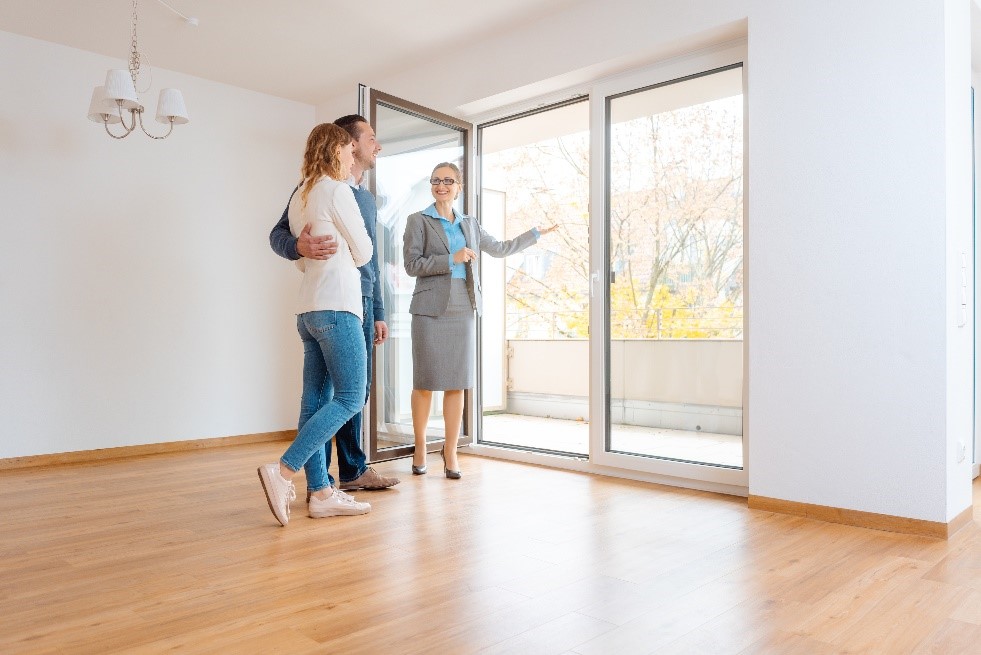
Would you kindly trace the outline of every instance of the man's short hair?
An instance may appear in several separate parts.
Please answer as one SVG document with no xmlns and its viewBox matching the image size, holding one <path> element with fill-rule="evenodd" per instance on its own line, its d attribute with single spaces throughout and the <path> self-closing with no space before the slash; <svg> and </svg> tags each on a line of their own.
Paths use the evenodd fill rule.
<svg viewBox="0 0 981 655">
<path fill-rule="evenodd" d="M 334 124 L 340 127 L 348 132 L 354 140 L 358 140 L 363 130 L 361 123 L 368 124 L 368 121 L 362 116 L 358 114 L 352 114 L 341 117 L 334 121 Z"/>
</svg>

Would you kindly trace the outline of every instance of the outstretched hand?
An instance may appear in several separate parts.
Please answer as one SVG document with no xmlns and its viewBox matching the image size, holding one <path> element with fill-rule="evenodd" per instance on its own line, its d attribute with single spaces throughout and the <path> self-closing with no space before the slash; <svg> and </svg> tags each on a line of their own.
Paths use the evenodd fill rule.
<svg viewBox="0 0 981 655">
<path fill-rule="evenodd" d="M 303 257 L 310 259 L 325 260 L 336 254 L 338 247 L 332 235 L 311 236 L 312 223 L 307 223 L 302 230 L 298 237 L 297 244 L 297 251 Z"/>
<path fill-rule="evenodd" d="M 547 234 L 559 228 L 559 223 L 555 223 L 550 226 L 546 227 L 539 227 L 538 230 L 541 235 Z"/>
</svg>

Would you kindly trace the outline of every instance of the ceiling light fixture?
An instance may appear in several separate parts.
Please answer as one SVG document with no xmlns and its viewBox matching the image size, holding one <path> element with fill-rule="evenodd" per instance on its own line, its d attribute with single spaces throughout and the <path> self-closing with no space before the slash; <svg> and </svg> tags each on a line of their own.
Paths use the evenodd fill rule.
<svg viewBox="0 0 981 655">
<path fill-rule="evenodd" d="M 160 91 L 155 119 L 160 123 L 169 124 L 169 131 L 161 136 L 150 134 L 143 126 L 142 116 L 144 109 L 137 95 L 136 83 L 140 73 L 141 59 L 147 58 L 138 51 L 137 40 L 137 0 L 133 0 L 131 47 L 128 70 L 114 69 L 107 72 L 105 85 L 95 87 L 92 94 L 88 115 L 89 120 L 103 123 L 108 134 L 115 139 L 122 139 L 134 132 L 138 122 L 141 130 L 148 136 L 154 139 L 164 139 L 170 135 L 175 124 L 186 124 L 189 120 L 181 91 L 166 87 Z M 109 124 L 121 124 L 125 132 L 120 135 L 114 134 L 109 128 Z M 128 125 L 122 110 L 127 110 L 130 116 Z M 149 83 L 141 92 L 149 91 Z M 185 19 L 190 24 L 197 24 L 189 19 Z M 150 69 L 147 61 L 146 70 Z"/>
</svg>

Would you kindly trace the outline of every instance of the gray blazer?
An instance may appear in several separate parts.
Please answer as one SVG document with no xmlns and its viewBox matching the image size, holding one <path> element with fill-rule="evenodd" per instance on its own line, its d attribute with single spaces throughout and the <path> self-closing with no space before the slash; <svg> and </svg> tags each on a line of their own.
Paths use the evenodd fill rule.
<svg viewBox="0 0 981 655">
<path fill-rule="evenodd" d="M 440 220 L 417 212 L 408 217 L 403 239 L 403 259 L 406 273 L 417 279 L 409 309 L 409 313 L 437 317 L 444 313 L 448 304 L 450 291 L 449 243 Z M 536 243 L 538 238 L 532 229 L 509 241 L 499 241 L 484 231 L 475 218 L 463 214 L 461 226 L 468 247 L 477 253 L 484 252 L 498 259 L 517 253 Z M 466 283 L 471 303 L 479 316 L 482 311 L 482 301 L 478 258 L 466 264 Z"/>
</svg>

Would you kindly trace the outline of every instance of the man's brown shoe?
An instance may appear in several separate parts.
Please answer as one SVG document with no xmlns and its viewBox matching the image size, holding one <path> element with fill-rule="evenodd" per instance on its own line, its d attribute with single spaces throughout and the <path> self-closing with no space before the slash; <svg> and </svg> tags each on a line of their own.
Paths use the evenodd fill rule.
<svg viewBox="0 0 981 655">
<path fill-rule="evenodd" d="M 400 479 L 393 477 L 386 477 L 379 474 L 373 468 L 369 467 L 360 477 L 348 482 L 341 482 L 339 488 L 343 490 L 350 490 L 361 489 L 368 490 L 383 489 L 391 487 L 399 483 Z"/>
</svg>

